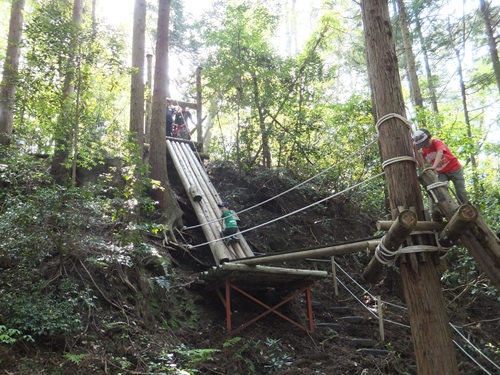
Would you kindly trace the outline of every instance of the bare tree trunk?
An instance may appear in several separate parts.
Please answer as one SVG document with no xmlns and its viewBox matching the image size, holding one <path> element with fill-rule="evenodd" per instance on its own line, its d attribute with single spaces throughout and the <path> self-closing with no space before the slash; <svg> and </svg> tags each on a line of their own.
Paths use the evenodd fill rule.
<svg viewBox="0 0 500 375">
<path fill-rule="evenodd" d="M 170 0 L 160 0 L 159 5 L 156 52 L 156 56 L 152 110 L 151 131 L 151 149 L 150 153 L 151 173 L 151 178 L 160 182 L 161 188 L 154 189 L 154 196 L 162 213 L 166 216 L 166 220 L 169 230 L 173 230 L 173 225 L 181 223 L 182 212 L 177 202 L 175 195 L 170 186 L 167 173 L 166 155 L 167 151 L 166 146 L 166 109 L 165 102 L 167 95 L 166 91 L 167 75 L 166 67 L 168 58 L 169 28 Z"/>
<path fill-rule="evenodd" d="M 144 140 L 144 80 L 145 58 L 145 43 L 146 21 L 146 0 L 135 0 L 133 35 L 132 52 L 132 68 L 135 70 L 132 74 L 131 80 L 130 115 L 130 120 L 129 131 L 133 133 L 135 142 L 138 150 L 142 151 Z"/>
<path fill-rule="evenodd" d="M 0 89 L 0 144 L 5 145 L 9 145 L 13 126 L 13 107 L 16 88 L 15 82 L 18 74 L 20 55 L 20 46 L 23 24 L 23 13 L 25 0 L 14 0 L 12 4 L 6 55 L 4 63 L 3 77 Z"/>
<path fill-rule="evenodd" d="M 418 10 L 414 9 L 415 18 L 416 24 L 416 30 L 419 37 L 420 42 L 423 56 L 425 69 L 427 78 L 428 90 L 433 110 L 433 112 L 437 115 L 439 112 L 434 81 L 430 67 L 428 53 L 426 43 L 422 31 L 421 23 L 418 14 Z"/>
<path fill-rule="evenodd" d="M 78 80 L 76 101 L 74 130 L 73 149 L 72 175 L 72 186 L 75 187 L 76 185 L 76 175 L 77 163 L 79 135 L 78 133 L 79 127 L 79 120 L 80 100 L 81 82 L 82 78 L 81 71 L 81 46 L 79 46 L 79 54 L 77 67 L 78 75 Z"/>
<path fill-rule="evenodd" d="M 419 263 L 413 253 L 408 257 L 416 262 L 399 262 L 408 309 L 416 355 L 418 374 L 455 375 L 458 371 L 451 335 L 448 324 L 448 319 L 436 269 L 432 259 Z M 369 64 L 368 69 L 371 87 L 375 101 L 376 117 L 380 119 L 384 116 L 393 113 L 405 116 L 405 110 L 394 42 L 392 36 L 392 32 L 387 0 L 362 0 L 362 12 L 368 59 Z M 397 216 L 400 208 L 414 208 L 420 221 L 424 219 L 424 210 L 420 187 L 417 178 L 415 166 L 412 162 L 399 162 L 388 165 L 385 170 L 393 219 Z M 384 162 L 400 156 L 413 156 L 412 142 L 408 128 L 400 119 L 390 118 L 381 124 L 379 139 Z"/>
<path fill-rule="evenodd" d="M 92 25 L 94 34 L 96 32 L 96 28 L 97 20 L 96 16 L 97 0 L 92 0 Z"/>
<path fill-rule="evenodd" d="M 448 27 L 449 39 L 450 45 L 456 55 L 458 67 L 457 71 L 459 76 L 460 86 L 461 95 L 465 121 L 467 126 L 467 134 L 470 140 L 472 138 L 472 134 L 470 120 L 468 111 L 467 100 L 467 95 L 463 72 L 462 62 L 464 57 L 461 53 L 459 48 L 455 44 L 451 29 L 450 20 L 448 16 Z M 477 168 L 477 164 L 474 152 L 475 146 L 469 156 L 474 170 Z M 465 31 L 464 29 L 463 38 L 462 49 L 465 54 Z"/>
<path fill-rule="evenodd" d="M 254 98 L 256 106 L 258 111 L 260 128 L 261 132 L 262 145 L 263 157 L 263 165 L 268 168 L 272 167 L 271 166 L 271 157 L 269 145 L 269 141 L 266 127 L 265 122 L 265 118 L 262 107 L 259 100 L 258 80 L 256 75 L 257 74 L 253 73 L 254 93 Z"/>
<path fill-rule="evenodd" d="M 197 142 L 202 144 L 203 142 L 202 119 L 202 90 L 201 75 L 202 67 L 197 67 L 196 72 L 196 76 L 197 98 L 197 122 L 196 126 L 197 132 Z"/>
<path fill-rule="evenodd" d="M 147 58 L 147 81 L 146 86 L 147 88 L 146 105 L 145 122 L 146 120 L 145 133 L 145 143 L 150 144 L 151 140 L 151 117 L 152 95 L 152 68 L 153 64 L 152 61 L 153 55 L 148 53 Z"/>
<path fill-rule="evenodd" d="M 63 164 L 68 162 L 68 157 L 72 147 L 72 126 L 73 96 L 75 89 L 74 85 L 75 77 L 75 54 L 77 50 L 78 42 L 79 30 L 83 14 L 83 6 L 84 0 L 74 0 L 72 17 L 73 29 L 69 35 L 71 47 L 67 63 L 67 69 L 63 86 L 62 101 L 62 115 L 55 130 L 55 147 L 51 173 L 54 177 L 57 183 L 64 184 L 68 182 L 68 176 L 66 168 Z"/>
<path fill-rule="evenodd" d="M 415 106 L 417 111 L 423 107 L 423 102 L 417 75 L 414 55 L 412 49 L 412 44 L 409 30 L 406 18 L 407 17 L 403 0 L 397 0 L 399 11 L 399 21 L 401 29 L 402 34 L 402 38 L 404 47 L 410 84 L 410 91 L 414 106 Z"/>
<path fill-rule="evenodd" d="M 496 42 L 496 38 L 494 37 L 493 30 L 491 23 L 491 15 L 489 7 L 491 5 L 485 0 L 480 0 L 481 13 L 483 17 L 487 35 L 488 35 L 488 41 L 490 53 L 498 88 L 500 93 L 500 64 Z"/>
</svg>

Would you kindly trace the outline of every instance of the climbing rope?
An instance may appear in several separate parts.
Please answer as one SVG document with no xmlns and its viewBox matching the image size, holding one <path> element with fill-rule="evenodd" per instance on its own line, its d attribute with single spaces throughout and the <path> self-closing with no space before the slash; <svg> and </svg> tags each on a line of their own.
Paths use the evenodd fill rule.
<svg viewBox="0 0 500 375">
<path fill-rule="evenodd" d="M 384 171 L 387 166 L 397 162 L 406 161 L 411 161 L 417 164 L 418 164 L 416 159 L 414 157 L 408 156 L 402 156 L 393 158 L 387 160 L 382 163 L 382 168 Z"/>
<path fill-rule="evenodd" d="M 448 182 L 443 182 L 439 181 L 432 184 L 428 185 L 426 189 L 430 193 L 433 198 L 435 203 L 438 203 L 437 197 L 435 195 L 433 189 L 440 187 L 445 187 L 449 189 L 450 187 Z"/>
<path fill-rule="evenodd" d="M 326 201 L 358 187 L 366 183 L 384 175 L 386 173 L 384 172 L 381 173 L 366 180 L 356 184 L 344 190 L 334 194 L 321 200 L 290 213 L 279 217 L 267 222 L 239 232 L 241 234 L 248 232 L 275 222 L 287 217 L 308 209 Z M 228 236 L 223 238 L 217 239 L 200 244 L 189 247 L 190 249 L 195 248 L 223 240 L 232 236 Z"/>
<path fill-rule="evenodd" d="M 238 215 L 245 212 L 265 204 L 286 194 L 294 190 L 318 177 L 322 175 L 341 164 L 364 151 L 377 142 L 377 138 L 376 138 L 361 149 L 351 154 L 347 157 L 312 177 L 297 185 L 281 193 L 266 200 L 255 205 L 234 213 L 227 217 Z M 194 229 L 202 226 L 207 225 L 220 221 L 220 218 L 209 222 L 193 226 L 187 227 L 183 227 L 184 230 Z"/>
<path fill-rule="evenodd" d="M 440 252 L 447 251 L 451 248 L 449 247 L 444 247 L 440 244 L 437 232 L 431 231 L 420 231 L 419 234 L 430 234 L 435 235 L 437 246 L 429 245 L 413 245 L 404 247 L 400 246 L 396 251 L 392 251 L 386 248 L 384 244 L 384 240 L 386 236 L 383 236 L 379 244 L 375 250 L 375 257 L 381 264 L 390 266 L 398 259 L 401 254 L 424 252 L 431 252 L 436 251 Z M 445 253 L 443 256 L 447 255 Z"/>
<path fill-rule="evenodd" d="M 397 118 L 404 122 L 407 126 L 410 132 L 411 132 L 413 123 L 411 122 L 404 117 L 398 114 L 394 113 L 390 113 L 380 118 L 377 122 L 375 126 L 376 128 L 377 136 L 381 135 L 380 134 L 379 129 L 382 124 L 386 121 L 392 118 Z"/>
</svg>

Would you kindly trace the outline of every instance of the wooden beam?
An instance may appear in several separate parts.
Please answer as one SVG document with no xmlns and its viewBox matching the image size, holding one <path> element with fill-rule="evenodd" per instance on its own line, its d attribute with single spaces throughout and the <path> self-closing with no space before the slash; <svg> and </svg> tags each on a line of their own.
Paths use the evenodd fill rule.
<svg viewBox="0 0 500 375">
<path fill-rule="evenodd" d="M 383 240 L 383 243 L 388 250 L 392 252 L 398 250 L 405 240 L 407 236 L 409 236 L 417 224 L 417 215 L 410 210 L 403 210 L 398 216 L 397 220 L 393 222 L 393 224 L 387 233 Z M 369 263 L 363 274 L 363 278 L 370 283 L 376 283 L 380 278 L 384 265 L 378 261 L 378 259 L 374 256 Z"/>
<path fill-rule="evenodd" d="M 361 241 L 363 242 L 358 242 L 335 246 L 316 249 L 292 252 L 293 253 L 285 253 L 273 255 L 268 255 L 243 259 L 236 260 L 229 262 L 233 264 L 258 265 L 304 259 L 311 257 L 328 257 L 328 256 L 345 254 L 364 251 L 369 248 L 378 245 L 379 241 Z"/>
<path fill-rule="evenodd" d="M 306 270 L 275 267 L 259 266 L 261 265 L 252 266 L 231 262 L 229 263 L 225 263 L 220 267 L 224 270 L 238 271 L 247 272 L 270 274 L 278 274 L 297 275 L 313 277 L 324 278 L 328 277 L 328 272 L 324 271 Z"/>
<path fill-rule="evenodd" d="M 450 247 L 454 245 L 462 233 L 471 228 L 474 223 L 478 217 L 478 212 L 469 202 L 465 204 L 460 206 L 446 226 L 440 234 L 439 239 L 440 245 L 446 247 Z"/>
<path fill-rule="evenodd" d="M 442 222 L 426 221 L 418 221 L 414 229 L 416 231 L 441 231 L 446 227 L 446 223 Z M 377 226 L 377 230 L 382 231 L 388 231 L 394 222 L 395 221 L 377 221 L 376 226 Z"/>
<path fill-rule="evenodd" d="M 197 107 L 197 103 L 195 102 L 188 102 L 180 100 L 169 98 L 166 99 L 170 101 L 173 106 L 188 107 L 191 109 L 196 109 Z"/>
<path fill-rule="evenodd" d="M 202 195 L 197 186 L 195 185 L 193 185 L 189 187 L 188 192 L 192 200 L 196 202 L 200 202 L 202 199 Z"/>
<path fill-rule="evenodd" d="M 460 236 L 463 246 L 467 248 L 469 252 L 499 291 L 500 289 L 500 240 L 486 223 L 480 214 L 470 230 L 464 231 Z M 435 187 L 432 191 L 437 200 L 437 205 L 441 211 L 448 220 L 452 218 L 459 206 L 455 201 L 446 187 Z M 435 172 L 431 171 L 426 171 L 419 176 L 419 180 L 425 188 L 430 185 L 439 182 Z"/>
<path fill-rule="evenodd" d="M 175 142 L 186 143 L 190 145 L 191 145 L 191 147 L 197 150 L 199 150 L 202 148 L 202 144 L 199 143 L 194 141 L 175 137 L 166 137 L 166 140 L 169 140 Z"/>
</svg>

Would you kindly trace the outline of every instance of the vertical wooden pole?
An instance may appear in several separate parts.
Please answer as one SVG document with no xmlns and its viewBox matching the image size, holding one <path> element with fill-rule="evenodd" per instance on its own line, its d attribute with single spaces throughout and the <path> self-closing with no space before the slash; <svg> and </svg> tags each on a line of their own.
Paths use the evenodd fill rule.
<svg viewBox="0 0 500 375">
<path fill-rule="evenodd" d="M 226 312 L 227 326 L 227 330 L 228 334 L 231 334 L 231 317 L 230 298 L 230 294 L 231 280 L 226 278 L 225 282 L 226 294 Z"/>
<path fill-rule="evenodd" d="M 381 340 L 383 343 L 385 340 L 384 329 L 383 316 L 382 307 L 382 303 L 381 296 L 377 296 L 377 307 L 379 319 L 379 328 Z"/>
<path fill-rule="evenodd" d="M 433 261 L 429 261 L 412 268 L 412 262 L 399 263 L 406 302 L 407 303 L 416 357 L 418 374 L 430 375 L 454 375 L 458 373 L 458 368 L 439 278 Z M 388 5 L 388 0 L 362 0 L 362 13 L 371 89 L 373 93 L 375 112 L 378 119 L 393 113 L 405 116 L 405 106 L 401 85 Z M 385 168 L 387 184 L 393 218 L 399 207 L 415 207 L 419 221 L 424 219 L 424 210 L 421 192 L 414 163 L 410 161 L 391 163 Z M 383 162 L 401 156 L 413 156 L 412 142 L 409 130 L 404 122 L 397 118 L 390 118 L 381 124 L 379 139 Z"/>
<path fill-rule="evenodd" d="M 202 67 L 198 67 L 196 71 L 196 75 L 197 97 L 197 132 L 197 142 L 199 143 L 203 146 L 202 120 L 202 94 L 201 77 L 201 73 Z"/>
<path fill-rule="evenodd" d="M 335 296 L 338 296 L 338 285 L 336 273 L 336 268 L 335 263 L 334 256 L 331 256 L 331 261 L 332 271 L 334 286 Z"/>
<path fill-rule="evenodd" d="M 306 289 L 306 297 L 308 314 L 309 322 L 309 328 L 310 332 L 313 332 L 314 331 L 314 327 L 312 309 L 312 305 L 310 288 L 309 285 Z"/>
</svg>

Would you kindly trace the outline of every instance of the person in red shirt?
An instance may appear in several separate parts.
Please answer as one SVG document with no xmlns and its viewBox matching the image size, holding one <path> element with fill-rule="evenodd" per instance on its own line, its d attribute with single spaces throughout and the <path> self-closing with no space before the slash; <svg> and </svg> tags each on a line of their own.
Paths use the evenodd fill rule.
<svg viewBox="0 0 500 375">
<path fill-rule="evenodd" d="M 433 170 L 437 172 L 438 178 L 441 182 L 452 181 L 453 182 L 459 202 L 463 204 L 469 201 L 465 186 L 465 181 L 462 167 L 456 156 L 454 156 L 447 146 L 440 139 L 434 139 L 427 129 L 421 129 L 416 131 L 413 135 L 414 146 L 416 157 L 419 167 L 423 167 L 426 160 L 431 166 L 424 169 L 423 171 L 429 170 Z"/>
</svg>

